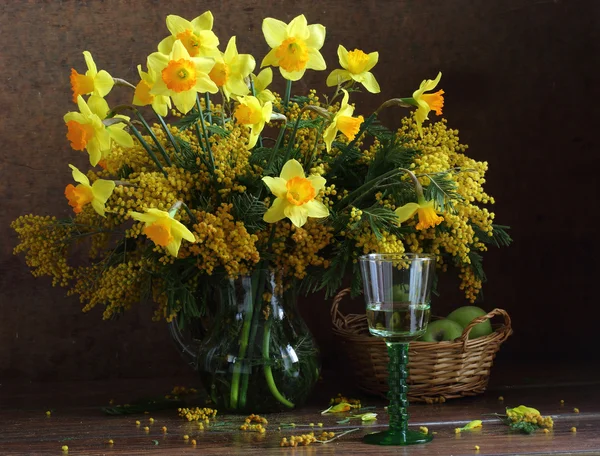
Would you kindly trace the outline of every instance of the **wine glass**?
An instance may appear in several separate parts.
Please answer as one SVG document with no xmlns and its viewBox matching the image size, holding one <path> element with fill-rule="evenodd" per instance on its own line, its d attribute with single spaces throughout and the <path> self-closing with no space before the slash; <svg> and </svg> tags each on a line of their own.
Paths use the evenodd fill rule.
<svg viewBox="0 0 600 456">
<path fill-rule="evenodd" d="M 407 396 L 408 360 L 409 342 L 418 338 L 424 334 L 428 323 L 430 311 L 430 294 L 435 273 L 436 259 L 434 255 L 410 253 L 402 254 L 372 254 L 361 256 L 360 261 L 366 304 L 366 312 L 370 333 L 378 337 L 383 337 L 388 349 L 389 359 L 389 388 L 388 397 L 389 429 L 381 432 L 369 434 L 364 437 L 364 443 L 384 445 L 406 445 L 430 442 L 433 438 L 432 434 L 408 430 Z"/>
</svg>

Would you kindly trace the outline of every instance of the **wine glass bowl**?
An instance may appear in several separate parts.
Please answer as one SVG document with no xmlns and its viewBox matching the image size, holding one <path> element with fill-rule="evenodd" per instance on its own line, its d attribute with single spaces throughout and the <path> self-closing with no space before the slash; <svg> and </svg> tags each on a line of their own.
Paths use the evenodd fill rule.
<svg viewBox="0 0 600 456">
<path fill-rule="evenodd" d="M 366 304 L 366 312 L 370 333 L 374 336 L 384 338 L 388 348 L 389 360 L 389 401 L 388 412 L 390 417 L 388 430 L 366 435 L 364 441 L 371 444 L 390 445 L 408 445 L 432 441 L 432 435 L 408 429 L 407 397 L 408 359 L 408 343 L 425 334 L 430 313 L 430 296 L 435 273 L 435 255 L 409 253 L 401 254 L 370 254 L 359 257 Z"/>
</svg>

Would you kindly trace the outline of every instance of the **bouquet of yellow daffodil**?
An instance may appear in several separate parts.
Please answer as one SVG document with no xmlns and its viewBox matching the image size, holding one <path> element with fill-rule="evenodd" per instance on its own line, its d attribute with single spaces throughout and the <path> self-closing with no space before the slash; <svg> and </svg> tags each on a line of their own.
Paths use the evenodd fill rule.
<svg viewBox="0 0 600 456">
<path fill-rule="evenodd" d="M 302 14 L 288 24 L 272 18 L 263 19 L 262 30 L 269 48 L 256 75 L 254 56 L 237 52 L 236 37 L 231 37 L 222 53 L 219 38 L 212 32 L 213 16 L 209 11 L 191 21 L 172 15 L 165 20 L 170 33 L 147 58 L 145 70 L 138 64 L 140 80 L 135 85 L 97 68 L 91 54 L 85 50 L 86 73 L 71 70 L 71 84 L 77 109 L 64 115 L 68 139 L 74 150 L 88 152 L 91 168 L 83 172 L 70 164 L 74 182 L 67 185 L 64 193 L 75 215 L 67 220 L 26 214 L 12 223 L 21 240 L 14 252 L 24 252 L 35 277 L 47 275 L 81 299 L 85 311 L 102 304 L 106 320 L 148 298 L 156 303 L 156 318 L 185 320 L 203 315 L 225 282 L 251 276 L 254 313 L 268 322 L 276 312 L 272 296 L 292 288 L 306 293 L 323 289 L 334 295 L 346 275 L 353 274 L 353 292 L 362 290 L 357 256 L 373 252 L 425 252 L 437 254 L 439 268 L 457 266 L 467 298 L 474 301 L 484 280 L 480 254 L 488 244 L 506 245 L 510 240 L 503 227 L 493 224 L 494 214 L 481 206 L 494 201 L 482 189 L 487 163 L 468 158 L 455 130 L 449 129 L 443 120 L 425 127 L 430 112 L 442 113 L 444 91 L 433 92 L 442 77 L 423 81 L 410 97 L 387 100 L 371 115 L 356 115 L 351 93 L 364 89 L 373 94 L 381 92 L 373 71 L 379 55 L 338 46 L 339 65 L 325 79 L 332 93 L 321 98 L 313 91 L 292 96 L 292 85 L 308 70 L 323 71 L 327 66 L 320 52 L 326 38 L 325 26 L 308 23 Z M 387 129 L 378 120 L 379 111 L 394 106 L 417 109 L 396 129 Z M 232 408 L 241 400 L 245 380 L 239 376 L 228 383 Z M 69 259 L 75 244 L 89 248 L 89 261 L 75 266 Z M 268 90 L 273 78 L 273 66 L 287 82 L 283 97 Z M 109 106 L 104 97 L 116 86 L 123 86 L 125 104 Z M 246 326 L 237 344 L 251 348 L 254 325 Z"/>
</svg>

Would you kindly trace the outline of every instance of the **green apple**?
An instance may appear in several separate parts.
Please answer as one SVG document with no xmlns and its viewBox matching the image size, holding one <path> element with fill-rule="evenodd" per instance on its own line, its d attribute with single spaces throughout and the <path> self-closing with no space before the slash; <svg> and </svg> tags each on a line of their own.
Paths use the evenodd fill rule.
<svg viewBox="0 0 600 456">
<path fill-rule="evenodd" d="M 431 321 L 427 327 L 425 334 L 419 339 L 426 342 L 430 342 L 451 341 L 461 336 L 464 328 L 454 321 L 446 319 Z"/>
<path fill-rule="evenodd" d="M 464 328 L 474 319 L 487 314 L 487 312 L 480 308 L 475 306 L 464 306 L 455 310 L 448 315 L 447 319 L 454 321 Z M 469 335 L 469 339 L 473 339 L 491 334 L 493 330 L 490 321 L 487 320 L 473 327 Z"/>
<path fill-rule="evenodd" d="M 393 285 L 392 290 L 392 298 L 394 302 L 407 302 L 408 300 L 408 287 L 403 284 L 396 284 L 398 285 Z"/>
</svg>

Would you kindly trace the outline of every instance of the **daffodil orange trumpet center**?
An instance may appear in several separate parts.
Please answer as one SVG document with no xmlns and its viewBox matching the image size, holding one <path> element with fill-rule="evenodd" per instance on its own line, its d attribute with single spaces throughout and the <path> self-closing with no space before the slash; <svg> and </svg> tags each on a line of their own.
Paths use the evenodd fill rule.
<svg viewBox="0 0 600 456">
<path fill-rule="evenodd" d="M 84 95 L 93 92 L 94 88 L 94 81 L 92 77 L 80 74 L 74 69 L 71 70 L 70 80 L 73 93 L 73 102 L 77 104 L 77 99 L 79 95 Z"/>
<path fill-rule="evenodd" d="M 360 125 L 362 124 L 364 120 L 363 116 L 354 117 L 348 116 L 339 116 L 337 120 L 337 127 L 349 140 L 353 140 L 360 129 Z"/>
<path fill-rule="evenodd" d="M 239 104 L 235 111 L 234 115 L 237 121 L 242 124 L 247 125 L 253 125 L 258 123 L 261 119 L 261 114 L 260 110 L 252 109 L 252 107 L 243 104 Z"/>
<path fill-rule="evenodd" d="M 416 228 L 418 230 L 422 230 L 433 227 L 441 223 L 445 219 L 437 214 L 432 206 L 424 206 L 417 210 L 419 222 L 417 223 Z"/>
<path fill-rule="evenodd" d="M 94 199 L 93 193 L 90 187 L 85 186 L 81 185 L 75 186 L 72 184 L 68 184 L 65 189 L 65 195 L 68 200 L 68 204 L 73 207 L 73 211 L 77 214 L 81 212 L 84 206 L 89 203 Z"/>
<path fill-rule="evenodd" d="M 165 247 L 172 242 L 174 238 L 171 233 L 170 225 L 158 219 L 157 221 L 149 225 L 144 228 L 144 234 L 149 238 L 158 246 Z"/>
<path fill-rule="evenodd" d="M 168 88 L 169 89 L 175 92 L 185 92 L 192 89 L 196 84 L 196 70 L 193 62 L 186 59 L 180 59 L 178 60 L 171 60 L 161 73 L 162 78 Z"/>
<path fill-rule="evenodd" d="M 438 92 L 430 94 L 425 94 L 421 95 L 421 99 L 425 101 L 429 105 L 431 109 L 435 111 L 436 115 L 442 115 L 442 109 L 444 105 L 444 99 L 443 94 L 446 93 L 442 90 L 439 90 Z"/>
<path fill-rule="evenodd" d="M 228 82 L 230 74 L 230 69 L 228 65 L 222 62 L 217 62 L 212 69 L 209 74 L 210 79 L 219 87 L 222 87 Z"/>
<path fill-rule="evenodd" d="M 201 43 L 201 39 L 197 36 L 190 30 L 186 30 L 183 32 L 181 32 L 176 35 L 176 38 L 181 41 L 191 57 L 196 57 L 200 52 Z"/>
<path fill-rule="evenodd" d="M 347 69 L 350 73 L 357 74 L 363 73 L 369 62 L 369 56 L 361 50 L 355 49 L 355 50 L 348 52 L 347 58 L 348 62 L 348 66 Z"/>
<path fill-rule="evenodd" d="M 154 97 L 150 92 L 152 88 L 148 82 L 141 80 L 136 87 L 135 92 L 135 97 L 142 103 L 146 105 L 152 104 Z"/>
<path fill-rule="evenodd" d="M 294 177 L 286 182 L 287 191 L 286 198 L 289 203 L 296 206 L 300 206 L 305 204 L 314 199 L 316 195 L 316 192 L 311 182 L 307 178 L 301 177 Z"/>
<path fill-rule="evenodd" d="M 280 67 L 289 72 L 300 71 L 306 68 L 309 58 L 308 49 L 305 42 L 297 38 L 292 37 L 283 41 L 277 48 L 275 55 L 279 62 Z"/>
<path fill-rule="evenodd" d="M 87 124 L 81 124 L 73 120 L 67 122 L 67 139 L 71 142 L 71 147 L 75 150 L 83 151 L 86 147 L 88 143 L 94 136 L 94 130 L 92 126 Z"/>
</svg>

